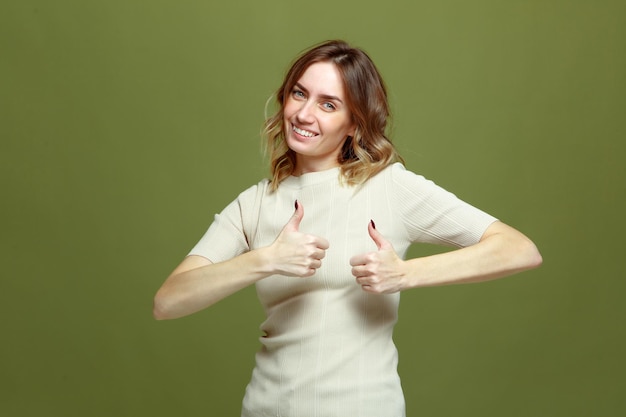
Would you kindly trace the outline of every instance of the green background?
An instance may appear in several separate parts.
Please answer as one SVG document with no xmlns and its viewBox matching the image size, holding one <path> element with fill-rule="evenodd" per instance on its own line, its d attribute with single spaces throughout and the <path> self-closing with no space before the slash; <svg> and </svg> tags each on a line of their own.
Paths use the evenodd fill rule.
<svg viewBox="0 0 626 417">
<path fill-rule="evenodd" d="M 5 0 L 0 6 L 0 83 L 1 279 L 0 415 L 9 416 L 236 416 L 252 367 L 262 313 L 251 287 L 194 316 L 163 323 L 151 318 L 152 294 L 205 231 L 213 216 L 244 189 L 267 174 L 259 137 L 266 100 L 279 84 L 291 59 L 304 48 L 328 38 L 343 38 L 368 50 L 386 79 L 395 115 L 393 136 L 409 167 L 528 234 L 541 250 L 545 263 L 540 269 L 490 283 L 414 290 L 404 293 L 396 336 L 409 416 L 614 416 L 626 414 L 626 326 L 624 249 L 625 221 L 626 6 L 623 1 L 596 0 L 358 1 L 252 1 L 244 2 L 136 0 L 87 1 Z M 432 248 L 414 247 L 412 257 L 432 252 Z"/>
</svg>

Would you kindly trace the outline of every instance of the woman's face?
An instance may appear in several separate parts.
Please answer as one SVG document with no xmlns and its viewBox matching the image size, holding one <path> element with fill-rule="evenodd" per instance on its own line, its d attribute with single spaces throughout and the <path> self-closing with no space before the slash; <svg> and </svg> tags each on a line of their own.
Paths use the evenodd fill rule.
<svg viewBox="0 0 626 417">
<path fill-rule="evenodd" d="M 338 158 L 344 142 L 348 136 L 353 136 L 355 128 L 345 98 L 342 79 L 334 64 L 327 62 L 319 62 L 309 66 L 286 97 L 283 114 L 286 143 L 296 154 L 296 162 L 295 175 L 328 169 L 339 165 Z"/>
</svg>

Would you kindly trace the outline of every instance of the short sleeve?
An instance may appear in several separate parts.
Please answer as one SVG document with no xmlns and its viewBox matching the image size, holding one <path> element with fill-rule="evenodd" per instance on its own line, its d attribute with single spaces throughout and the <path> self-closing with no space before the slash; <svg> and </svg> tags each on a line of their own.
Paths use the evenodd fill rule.
<svg viewBox="0 0 626 417">
<path fill-rule="evenodd" d="M 414 243 L 421 242 L 460 247 L 466 247 L 478 242 L 490 224 L 498 219 L 473 206 L 461 200 L 451 193 L 422 176 L 409 171 L 401 164 L 393 164 L 391 171 L 394 191 L 395 204 L 408 235 L 408 239 Z"/>
<path fill-rule="evenodd" d="M 188 255 L 196 255 L 204 257 L 215 263 L 226 261 L 250 250 L 249 244 L 251 235 L 254 231 L 256 226 L 255 218 L 258 219 L 258 213 L 253 212 L 260 206 L 259 195 L 264 187 L 262 182 L 247 189 L 219 213 L 215 215 L 214 220 L 198 243 L 193 248 Z"/>
</svg>

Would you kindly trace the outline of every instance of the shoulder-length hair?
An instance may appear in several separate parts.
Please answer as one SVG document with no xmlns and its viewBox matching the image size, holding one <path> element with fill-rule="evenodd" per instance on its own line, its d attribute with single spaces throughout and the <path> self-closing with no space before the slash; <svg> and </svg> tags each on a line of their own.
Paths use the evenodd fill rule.
<svg viewBox="0 0 626 417">
<path fill-rule="evenodd" d="M 282 84 L 275 94 L 279 109 L 274 115 L 266 119 L 263 132 L 267 140 L 267 150 L 270 156 L 272 178 L 271 189 L 276 190 L 280 182 L 292 174 L 296 164 L 295 152 L 288 148 L 285 139 L 283 111 L 286 100 L 295 85 L 309 66 L 319 62 L 330 62 L 335 65 L 343 80 L 346 103 L 356 128 L 353 137 L 348 136 L 343 145 L 339 158 L 342 180 L 346 183 L 352 185 L 360 184 L 376 174 L 392 163 L 402 160 L 386 133 L 390 112 L 385 83 L 368 55 L 360 49 L 352 47 L 344 41 L 334 40 L 322 43 L 306 51 L 297 58 L 287 73 Z"/>
</svg>

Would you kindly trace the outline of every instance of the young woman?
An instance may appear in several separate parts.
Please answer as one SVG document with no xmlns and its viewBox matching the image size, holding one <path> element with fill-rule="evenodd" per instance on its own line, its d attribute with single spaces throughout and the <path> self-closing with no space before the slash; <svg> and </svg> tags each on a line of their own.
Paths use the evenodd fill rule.
<svg viewBox="0 0 626 417">
<path fill-rule="evenodd" d="M 397 352 L 392 339 L 401 291 L 424 286 L 474 282 L 498 278 L 541 265 L 542 259 L 534 244 L 520 232 L 459 199 L 423 177 L 406 170 L 385 132 L 390 109 L 384 84 L 372 61 L 364 52 L 341 41 L 329 41 L 307 51 L 295 61 L 276 94 L 280 110 L 265 122 L 270 155 L 272 180 L 264 180 L 246 190 L 217 216 L 204 236 L 160 288 L 155 297 L 154 316 L 158 319 L 171 319 L 195 313 L 253 283 L 268 318 L 262 323 L 261 347 L 243 403 L 242 416 L 347 416 L 396 417 L 405 415 L 404 400 L 397 369 Z M 456 246 L 456 250 L 432 256 L 403 260 L 410 243 L 419 242 Z"/>
</svg>

